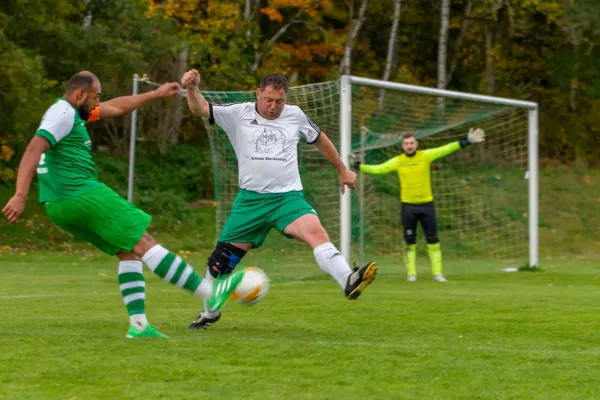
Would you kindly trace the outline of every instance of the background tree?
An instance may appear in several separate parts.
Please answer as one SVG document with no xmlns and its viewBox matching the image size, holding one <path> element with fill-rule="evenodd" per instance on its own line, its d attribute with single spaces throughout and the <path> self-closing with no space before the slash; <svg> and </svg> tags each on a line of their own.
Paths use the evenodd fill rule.
<svg viewBox="0 0 600 400">
<path fill-rule="evenodd" d="M 159 82 L 178 79 L 183 71 L 192 67 L 202 70 L 202 87 L 218 90 L 252 90 L 263 73 L 281 70 L 294 85 L 338 79 L 340 72 L 401 82 L 532 100 L 540 103 L 541 155 L 560 163 L 597 164 L 600 157 L 600 23 L 600 3 L 592 0 L 424 0 L 419 2 L 346 0 L 8 0 L 0 4 L 0 181 L 12 182 L 18 159 L 47 105 L 62 92 L 64 83 L 76 70 L 91 69 L 102 78 L 105 97 L 131 93 L 131 77 L 134 72 Z M 173 147 L 192 142 L 201 153 L 209 151 L 202 124 L 188 115 L 183 100 L 153 104 L 140 111 L 138 131 L 143 140 L 141 148 L 166 154 Z M 124 118 L 97 123 L 91 127 L 94 145 L 118 155 L 126 155 L 129 141 L 129 118 Z"/>
</svg>

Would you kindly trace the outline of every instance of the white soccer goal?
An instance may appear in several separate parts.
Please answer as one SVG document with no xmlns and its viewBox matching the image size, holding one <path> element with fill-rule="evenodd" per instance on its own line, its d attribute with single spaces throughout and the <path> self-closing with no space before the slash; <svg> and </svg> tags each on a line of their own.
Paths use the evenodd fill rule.
<svg viewBox="0 0 600 400">
<path fill-rule="evenodd" d="M 471 257 L 503 259 L 525 263 L 527 259 L 530 266 L 538 266 L 538 163 L 537 142 L 538 128 L 536 103 L 428 88 L 349 76 L 344 76 L 338 81 L 290 87 L 287 103 L 297 105 L 326 132 L 335 144 L 346 163 L 351 152 L 357 154 L 363 161 L 371 164 L 385 161 L 401 152 L 400 141 L 403 134 L 414 133 L 422 149 L 439 146 L 464 137 L 470 127 L 480 127 L 486 130 L 487 140 L 483 145 L 471 146 L 433 163 L 432 180 L 441 241 L 445 257 Z M 396 175 L 376 176 L 360 174 L 358 189 L 341 196 L 336 172 L 312 145 L 299 145 L 300 170 L 307 200 L 314 206 L 331 237 L 349 261 L 353 257 L 363 260 L 380 254 L 402 254 L 404 246 L 400 218 L 399 184 Z M 217 198 L 217 234 L 221 230 L 230 210 L 237 191 L 237 161 L 227 137 L 218 127 L 207 125 L 213 161 L 215 191 Z M 255 92 L 224 92 L 202 91 L 208 101 L 217 103 L 255 101 Z M 305 250 L 306 246 L 272 233 L 264 246 L 272 250 Z M 135 112 L 132 119 L 131 155 L 129 196 L 133 197 L 136 127 Z M 135 75 L 133 93 L 137 93 L 138 79 Z"/>
<path fill-rule="evenodd" d="M 340 81 L 340 146 L 342 157 L 347 160 L 351 151 L 358 153 L 362 160 L 368 163 L 378 163 L 401 153 L 400 141 L 403 134 L 412 132 L 420 142 L 421 149 L 435 147 L 464 137 L 470 127 L 480 127 L 486 130 L 488 140 L 482 145 L 474 146 L 434 162 L 432 169 L 432 180 L 444 255 L 476 255 L 495 258 L 522 259 L 529 253 L 528 266 L 538 266 L 538 114 L 537 103 L 428 88 L 343 75 Z M 354 203 L 351 195 L 341 195 L 340 220 L 341 250 L 348 258 L 357 233 L 361 262 L 369 246 L 375 251 L 394 251 L 402 248 L 402 235 L 396 176 L 381 177 L 361 174 L 358 201 Z M 352 216 L 355 203 L 360 208 L 358 221 Z"/>
</svg>

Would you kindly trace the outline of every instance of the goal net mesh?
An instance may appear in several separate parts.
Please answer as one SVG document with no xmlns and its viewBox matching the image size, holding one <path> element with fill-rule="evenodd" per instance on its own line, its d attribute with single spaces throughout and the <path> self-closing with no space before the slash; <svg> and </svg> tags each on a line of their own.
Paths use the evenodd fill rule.
<svg viewBox="0 0 600 400">
<path fill-rule="evenodd" d="M 430 149 L 464 138 L 470 128 L 478 127 L 485 130 L 488 138 L 484 143 L 467 147 L 432 163 L 431 180 L 440 239 L 445 257 L 483 256 L 491 258 L 526 261 L 528 245 L 527 238 L 527 223 L 528 187 L 525 173 L 527 165 L 527 110 L 518 108 L 395 91 L 354 86 L 352 102 L 352 151 L 366 164 L 381 163 L 402 153 L 401 143 L 403 134 L 411 133 L 418 139 L 420 149 Z M 404 247 L 403 230 L 401 225 L 399 196 L 401 188 L 396 172 L 383 176 L 363 174 L 360 178 L 361 185 L 353 199 L 352 238 L 358 238 L 365 253 L 401 253 Z M 418 227 L 418 245 L 425 246 L 423 231 Z"/>
</svg>

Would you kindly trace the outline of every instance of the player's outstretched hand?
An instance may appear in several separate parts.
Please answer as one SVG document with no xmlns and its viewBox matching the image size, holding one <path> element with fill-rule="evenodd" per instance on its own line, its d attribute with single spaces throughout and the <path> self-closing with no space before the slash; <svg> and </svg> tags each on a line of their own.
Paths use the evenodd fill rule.
<svg viewBox="0 0 600 400">
<path fill-rule="evenodd" d="M 188 71 L 182 76 L 181 83 L 186 88 L 199 86 L 200 82 L 200 74 L 196 69 L 193 69 Z"/>
<path fill-rule="evenodd" d="M 17 222 L 20 216 L 23 212 L 25 207 L 25 203 L 26 199 L 20 196 L 13 196 L 7 203 L 2 210 L 3 214 L 5 215 L 9 222 L 9 223 L 13 223 Z"/>
<path fill-rule="evenodd" d="M 341 191 L 342 194 L 344 194 L 346 189 L 346 186 L 351 189 L 354 189 L 356 186 L 356 181 L 357 177 L 356 173 L 348 169 L 346 169 L 346 170 L 340 173 L 339 176 Z"/>
<path fill-rule="evenodd" d="M 158 87 L 155 91 L 155 93 L 157 98 L 165 98 L 173 96 L 179 94 L 180 90 L 180 85 L 176 82 L 167 82 Z"/>
<path fill-rule="evenodd" d="M 470 143 L 475 144 L 485 141 L 486 137 L 484 130 L 483 130 L 479 128 L 475 129 L 471 128 L 468 133 L 467 138 Z"/>
</svg>

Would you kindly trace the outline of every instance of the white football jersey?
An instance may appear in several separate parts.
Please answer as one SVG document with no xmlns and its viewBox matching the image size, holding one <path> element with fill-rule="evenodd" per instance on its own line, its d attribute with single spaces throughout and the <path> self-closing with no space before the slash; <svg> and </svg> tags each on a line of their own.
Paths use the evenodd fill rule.
<svg viewBox="0 0 600 400">
<path fill-rule="evenodd" d="M 306 116 L 298 106 L 290 105 L 285 105 L 281 114 L 276 120 L 267 120 L 260 116 L 256 107 L 256 102 L 248 103 L 210 104 L 210 125 L 217 123 L 226 133 L 234 149 L 238 163 L 238 184 L 240 188 L 260 193 L 282 193 L 302 190 L 298 164 L 298 143 L 302 139 L 309 144 L 315 143 L 321 132 L 320 128 Z"/>
</svg>

